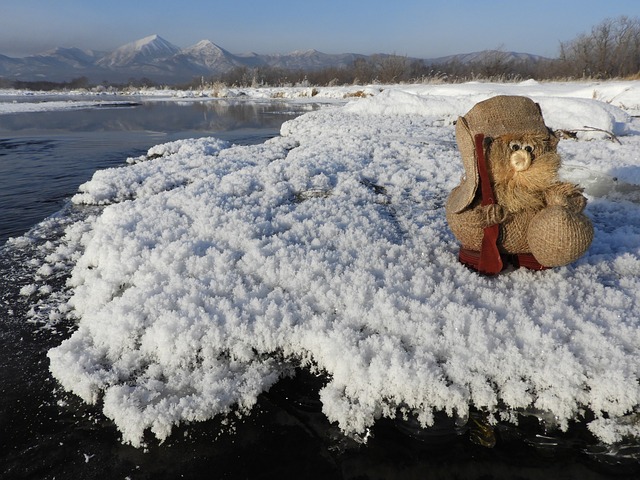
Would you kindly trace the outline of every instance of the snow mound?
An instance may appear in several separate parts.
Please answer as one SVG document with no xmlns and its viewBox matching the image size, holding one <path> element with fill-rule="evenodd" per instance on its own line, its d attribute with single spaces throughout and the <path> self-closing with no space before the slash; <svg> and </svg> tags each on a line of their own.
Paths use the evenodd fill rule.
<svg viewBox="0 0 640 480">
<path fill-rule="evenodd" d="M 630 115 L 619 108 L 607 103 L 595 100 L 570 98 L 533 97 L 540 105 L 546 124 L 554 130 L 560 130 L 577 131 L 579 138 L 585 139 L 602 138 L 607 132 L 617 136 L 629 135 Z"/>
<path fill-rule="evenodd" d="M 429 95 L 423 95 L 392 89 L 388 89 L 374 97 L 353 101 L 344 110 L 354 113 L 364 113 L 380 115 L 414 114 L 419 115 L 427 115 L 442 118 L 448 123 L 452 123 L 458 116 L 463 115 L 476 103 L 486 98 L 479 95 L 451 96 Z"/>
<path fill-rule="evenodd" d="M 432 423 L 435 410 L 466 417 L 472 405 L 504 420 L 526 409 L 551 412 L 562 428 L 591 411 L 596 418 L 589 426 L 599 439 L 613 443 L 628 434 L 640 435 L 640 428 L 624 419 L 640 405 L 640 210 L 635 202 L 592 197 L 586 212 L 594 221 L 595 237 L 591 250 L 574 265 L 541 272 L 516 270 L 491 278 L 476 275 L 457 262 L 457 244 L 447 228 L 443 205 L 462 172 L 452 126 L 441 123 L 465 112 L 482 93 L 472 91 L 465 99 L 420 96 L 405 92 L 389 92 L 348 105 L 307 114 L 285 124 L 279 137 L 257 146 L 229 146 L 212 139 L 185 141 L 151 149 L 162 156 L 121 169 L 98 172 L 74 201 L 111 204 L 86 228 L 68 230 L 69 243 L 82 245 L 69 282 L 72 294 L 67 306 L 78 319 L 77 331 L 49 354 L 52 375 L 88 403 L 103 402 L 104 413 L 116 423 L 126 442 L 139 446 L 147 429 L 164 441 L 175 424 L 251 408 L 259 394 L 300 364 L 326 371 L 329 381 L 321 391 L 324 414 L 349 434 L 364 433 L 380 416 L 394 417 L 399 409 L 416 413 L 424 426 Z M 627 155 L 640 141 L 630 134 L 626 146 L 600 140 L 567 143 L 575 160 L 605 172 L 622 165 L 637 172 L 640 158 Z M 565 121 L 561 113 L 573 108 L 578 124 L 589 124 L 607 110 L 606 122 L 623 122 L 623 117 L 595 101 L 573 102 L 551 98 L 542 101 L 548 122 Z"/>
<path fill-rule="evenodd" d="M 152 147 L 145 156 L 127 160 L 134 165 L 126 168 L 117 167 L 96 172 L 90 181 L 80 185 L 78 194 L 74 195 L 72 202 L 78 204 L 94 204 L 99 205 L 122 201 L 129 198 L 147 196 L 181 186 L 189 182 L 193 178 L 204 175 L 207 170 L 212 168 L 209 164 L 212 158 L 221 150 L 229 146 L 228 142 L 213 138 L 203 138 L 194 140 L 180 140 Z M 141 165 L 145 160 L 149 163 Z"/>
<path fill-rule="evenodd" d="M 555 130 L 565 130 L 578 132 L 578 137 L 583 139 L 604 138 L 608 133 L 618 136 L 627 134 L 631 116 L 619 108 L 604 102 L 590 99 L 541 96 L 530 96 L 533 100 L 540 104 L 547 126 Z M 389 89 L 374 97 L 353 101 L 344 108 L 351 113 L 363 113 L 379 115 L 391 115 L 404 114 L 427 115 L 442 119 L 446 124 L 450 124 L 471 109 L 478 102 L 487 99 L 494 95 L 474 93 L 463 95 L 440 95 L 426 94 Z"/>
</svg>

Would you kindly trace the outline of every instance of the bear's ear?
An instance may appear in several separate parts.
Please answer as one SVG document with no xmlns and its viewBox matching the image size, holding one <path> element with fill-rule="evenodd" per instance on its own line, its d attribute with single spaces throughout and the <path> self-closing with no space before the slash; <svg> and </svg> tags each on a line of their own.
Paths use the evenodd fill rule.
<svg viewBox="0 0 640 480">
<path fill-rule="evenodd" d="M 474 138 L 472 134 L 467 121 L 464 117 L 460 116 L 456 123 L 456 139 L 461 156 L 464 169 L 464 176 L 460 184 L 452 193 L 450 200 L 450 206 L 455 213 L 459 213 L 471 204 L 477 191 L 478 181 L 477 158 L 476 158 Z"/>
</svg>

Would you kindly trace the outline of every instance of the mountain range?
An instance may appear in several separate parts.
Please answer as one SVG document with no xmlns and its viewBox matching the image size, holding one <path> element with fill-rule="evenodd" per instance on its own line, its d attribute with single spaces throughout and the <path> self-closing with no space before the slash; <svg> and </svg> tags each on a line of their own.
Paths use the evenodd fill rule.
<svg viewBox="0 0 640 480">
<path fill-rule="evenodd" d="M 174 45 L 158 35 L 151 36 L 126 44 L 111 52 L 100 52 L 75 48 L 57 48 L 40 54 L 19 58 L 14 58 L 0 54 L 0 79 L 31 81 L 42 80 L 60 82 L 86 76 L 92 83 L 109 82 L 125 82 L 132 78 L 148 78 L 160 83 L 170 83 L 185 82 L 201 76 L 214 76 L 231 70 L 237 67 L 266 67 L 308 70 L 334 67 L 338 68 L 352 66 L 357 59 L 368 59 L 367 55 L 351 53 L 339 54 L 326 54 L 316 50 L 296 51 L 286 54 L 265 55 L 253 53 L 233 54 L 208 40 L 203 40 L 185 49 Z M 431 59 L 416 59 L 431 63 L 443 63 L 455 60 L 465 63 L 479 60 L 487 51 Z M 542 58 L 534 55 L 517 53 L 500 53 L 515 61 L 536 61 Z"/>
</svg>

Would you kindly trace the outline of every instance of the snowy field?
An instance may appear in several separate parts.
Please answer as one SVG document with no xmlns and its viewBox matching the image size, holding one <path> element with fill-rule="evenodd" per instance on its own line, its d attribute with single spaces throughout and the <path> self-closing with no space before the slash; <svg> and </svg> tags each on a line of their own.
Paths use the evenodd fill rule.
<svg viewBox="0 0 640 480">
<path fill-rule="evenodd" d="M 328 382 L 320 391 L 324 414 L 347 434 L 364 438 L 377 418 L 414 413 L 426 427 L 433 422 L 433 413 L 440 410 L 464 420 L 472 407 L 490 414 L 491 421 L 517 421 L 517 413 L 537 414 L 565 430 L 573 420 L 588 422 L 588 429 L 605 444 L 640 435 L 640 121 L 632 116 L 640 112 L 640 82 L 540 83 L 529 81 L 518 84 L 466 84 L 361 87 L 362 98 L 351 88 L 318 89 L 313 98 L 302 89 L 278 90 L 278 99 L 325 101 L 331 105 L 283 124 L 280 136 L 257 146 L 235 146 L 213 138 L 179 141 L 153 147 L 145 157 L 130 159 L 127 167 L 99 171 L 73 197 L 73 203 L 105 206 L 99 213 L 69 226 L 60 244 L 52 244 L 35 280 L 20 293 L 40 300 L 32 319 L 52 328 L 72 318 L 78 325 L 71 337 L 49 352 L 51 372 L 64 388 L 90 403 L 99 403 L 121 432 L 124 441 L 141 447 L 146 430 L 164 441 L 175 425 L 250 410 L 258 395 L 300 365 L 327 375 Z M 445 221 L 444 202 L 463 174 L 452 122 L 479 101 L 497 94 L 527 95 L 540 103 L 548 127 L 578 132 L 577 138 L 560 141 L 564 179 L 584 185 L 589 202 L 585 212 L 594 223 L 595 239 L 586 255 L 570 266 L 539 272 L 511 269 L 491 278 L 477 275 L 457 262 L 458 246 Z M 57 292 L 49 280 L 63 270 L 72 270 L 65 291 Z M 274 97 L 274 91 L 244 91 L 242 98 Z M 9 240 L 16 246 L 28 238 Z"/>
</svg>

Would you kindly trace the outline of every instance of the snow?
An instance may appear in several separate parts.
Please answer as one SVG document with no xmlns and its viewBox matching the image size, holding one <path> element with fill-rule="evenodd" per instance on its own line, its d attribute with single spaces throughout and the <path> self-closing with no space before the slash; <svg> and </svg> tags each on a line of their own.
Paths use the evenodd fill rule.
<svg viewBox="0 0 640 480">
<path fill-rule="evenodd" d="M 131 159 L 130 166 L 97 172 L 73 197 L 74 204 L 105 205 L 100 213 L 69 227 L 61 244 L 46 258 L 51 267 L 38 269 L 44 279 L 60 265 L 73 264 L 67 300 L 52 313 L 52 320 L 72 315 L 78 325 L 72 336 L 49 352 L 51 373 L 64 387 L 89 403 L 99 403 L 121 432 L 123 441 L 141 447 L 146 431 L 165 441 L 174 425 L 252 409 L 258 396 L 299 364 L 327 374 L 328 382 L 320 391 L 324 414 L 347 434 L 364 436 L 378 418 L 395 416 L 398 411 L 415 413 L 424 426 L 432 424 L 435 410 L 465 418 L 471 407 L 485 410 L 496 420 L 513 421 L 518 411 L 548 412 L 562 429 L 593 414 L 588 427 L 603 443 L 619 442 L 625 435 L 639 436 L 640 370 L 640 137 L 634 113 L 640 106 L 639 82 L 539 83 L 530 81 L 517 84 L 471 84 L 368 87 L 369 97 L 344 100 L 345 88 L 324 92 L 343 103 L 301 116 L 282 125 L 281 135 L 260 145 L 235 146 L 213 138 L 180 141 L 154 147 L 146 157 Z M 595 236 L 591 249 L 572 265 L 545 271 L 509 270 L 495 277 L 481 277 L 456 261 L 458 246 L 445 221 L 444 201 L 463 173 L 451 121 L 482 99 L 504 93 L 528 95 L 540 102 L 548 126 L 571 130 L 589 126 L 612 132 L 620 143 L 601 132 L 581 132 L 578 140 L 561 140 L 559 150 L 564 159 L 563 178 L 586 185 L 589 202 L 585 212 L 594 222 Z M 31 295 L 39 285 L 24 287 L 22 295 Z"/>
<path fill-rule="evenodd" d="M 125 101 L 114 101 L 104 102 L 106 101 L 66 99 L 68 100 L 55 100 L 31 102 L 19 102 L 15 101 L 9 102 L 0 102 L 0 115 L 6 114 L 25 113 L 34 113 L 63 110 L 84 109 L 104 107 L 111 107 L 126 106 L 130 104 Z"/>
</svg>

